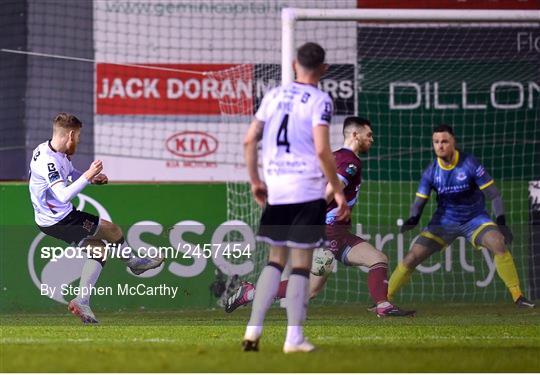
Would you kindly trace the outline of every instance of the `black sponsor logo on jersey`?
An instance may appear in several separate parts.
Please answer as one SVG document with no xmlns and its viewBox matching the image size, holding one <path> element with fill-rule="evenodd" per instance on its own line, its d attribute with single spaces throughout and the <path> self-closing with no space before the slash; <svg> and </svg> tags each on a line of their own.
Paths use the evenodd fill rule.
<svg viewBox="0 0 540 375">
<path fill-rule="evenodd" d="M 324 105 L 325 109 L 324 107 L 323 114 L 321 115 L 321 119 L 329 123 L 331 122 L 332 112 L 332 104 L 328 102 L 325 102 Z"/>
<path fill-rule="evenodd" d="M 354 64 L 331 64 L 326 74 L 322 78 L 319 84 L 319 88 L 329 94 L 332 98 L 334 102 L 334 115 L 354 115 L 356 91 L 354 68 Z M 254 83 L 253 87 L 254 93 L 254 112 L 258 109 L 263 96 L 272 89 L 278 86 L 281 81 L 281 67 L 277 64 L 256 64 L 254 67 Z M 308 102 L 309 96 L 302 96 L 302 102 Z"/>
<path fill-rule="evenodd" d="M 354 164 L 349 164 L 346 169 L 346 173 L 351 176 L 353 176 L 357 173 L 358 169 Z"/>
<path fill-rule="evenodd" d="M 56 171 L 56 168 L 54 163 L 49 163 L 47 164 L 48 170 L 49 172 L 53 172 Z"/>
<path fill-rule="evenodd" d="M 61 178 L 59 172 L 57 172 L 59 171 L 49 172 L 48 177 L 51 184 L 53 182 L 60 179 Z"/>
</svg>

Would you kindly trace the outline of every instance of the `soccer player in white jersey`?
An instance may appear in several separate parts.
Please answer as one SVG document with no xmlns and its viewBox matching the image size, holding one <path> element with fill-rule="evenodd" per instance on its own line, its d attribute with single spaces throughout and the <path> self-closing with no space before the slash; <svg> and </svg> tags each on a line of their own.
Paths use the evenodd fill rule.
<svg viewBox="0 0 540 375">
<path fill-rule="evenodd" d="M 327 68 L 324 49 L 316 43 L 306 43 L 298 49 L 294 66 L 297 81 L 275 88 L 266 94 L 249 128 L 244 141 L 245 157 L 251 184 L 251 191 L 257 203 L 264 208 L 257 238 L 269 244 L 270 248 L 268 263 L 262 271 L 257 281 L 257 291 L 252 307 L 251 316 L 244 336 L 243 347 L 245 351 L 257 351 L 265 316 L 273 301 L 280 283 L 281 274 L 289 257 L 292 269 L 287 288 L 287 334 L 283 349 L 284 353 L 313 351 L 314 347 L 303 335 L 303 323 L 306 317 L 309 294 L 309 278 L 313 250 L 324 242 L 326 204 L 325 189 L 327 181 L 332 186 L 337 207 L 337 216 L 341 219 L 349 218 L 350 214 L 341 184 L 337 178 L 336 167 L 329 143 L 329 127 L 334 106 L 329 95 L 318 89 L 317 84 Z M 262 140 L 262 150 L 264 181 L 259 176 L 257 161 L 257 144 Z"/>
<path fill-rule="evenodd" d="M 122 231 L 117 225 L 88 213 L 76 210 L 70 201 L 90 183 L 100 185 L 108 183 L 108 177 L 102 173 L 103 168 L 102 161 L 95 160 L 83 174 L 73 167 L 70 156 L 74 154 L 80 141 L 82 122 L 75 116 L 60 112 L 53 121 L 53 134 L 51 139 L 41 144 L 34 150 L 30 164 L 29 187 L 36 223 L 42 232 L 53 237 L 75 246 L 89 247 L 92 252 L 84 263 L 80 279 L 81 294 L 71 301 L 68 306 L 70 311 L 81 318 L 83 323 L 98 323 L 90 307 L 90 295 L 83 292 L 90 290 L 96 283 L 107 258 L 105 241 L 120 254 L 123 247 L 127 250 Z M 140 274 L 149 269 L 156 268 L 163 262 L 162 258 L 137 257 L 132 253 L 122 259 L 134 274 Z"/>
</svg>

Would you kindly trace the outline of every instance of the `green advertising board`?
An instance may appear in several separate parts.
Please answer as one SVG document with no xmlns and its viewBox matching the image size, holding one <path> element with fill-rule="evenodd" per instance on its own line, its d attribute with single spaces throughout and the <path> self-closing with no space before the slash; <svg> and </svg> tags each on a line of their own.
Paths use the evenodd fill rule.
<svg viewBox="0 0 540 375">
<path fill-rule="evenodd" d="M 226 184 L 113 184 L 105 186 L 90 186 L 74 200 L 75 206 L 119 224 L 130 246 L 134 247 L 178 248 L 180 243 L 195 245 L 228 243 L 225 239 L 228 233 L 241 231 L 240 237 L 252 245 L 251 254 L 236 258 L 196 255 L 191 259 L 183 259 L 183 253 L 169 253 L 163 267 L 138 277 L 130 273 L 119 259 L 109 259 L 101 275 L 98 286 L 114 288 L 110 294 L 92 296 L 93 307 L 99 310 L 217 308 L 217 299 L 210 291 L 218 270 L 228 277 L 237 274 L 243 279 L 254 281 L 265 262 L 264 244 L 255 246 L 253 228 L 248 230 L 227 218 Z M 27 184 L 1 184 L 0 238 L 0 312 L 29 311 L 54 311 L 64 308 L 71 295 L 58 295 L 61 284 L 77 286 L 83 260 L 67 258 L 55 261 L 41 256 L 43 248 L 67 245 L 41 234 L 34 223 Z M 404 289 L 400 298 L 409 301 L 429 300 L 490 301 L 507 298 L 507 291 L 496 275 L 491 258 L 487 252 L 479 252 L 464 242 L 457 241 L 451 249 L 433 257 L 417 272 L 411 284 Z M 396 219 L 406 217 L 405 203 L 411 200 L 416 186 L 411 183 L 373 181 L 363 184 L 359 204 L 353 215 L 353 228 L 360 234 L 370 236 L 368 240 L 388 255 L 392 270 L 409 248 L 415 234 L 399 235 Z M 369 302 L 365 269 L 348 268 L 338 264 L 336 273 L 331 276 L 324 292 L 313 303 Z M 516 236 L 512 249 L 525 291 L 528 260 L 528 227 L 515 224 L 526 222 L 526 201 L 509 201 L 507 207 L 510 213 L 509 220 Z M 520 191 L 526 195 L 526 184 L 516 181 L 501 184 L 501 191 Z M 53 298 L 42 294 L 41 284 L 59 288 Z M 425 224 L 433 207 L 426 207 Z M 251 196 L 246 195 L 246 206 L 252 204 Z M 174 296 L 165 287 L 176 288 Z M 126 293 L 126 288 L 132 288 L 132 295 Z"/>
<path fill-rule="evenodd" d="M 221 225 L 226 221 L 225 188 L 224 184 L 186 185 L 133 185 L 113 184 L 101 187 L 91 186 L 86 189 L 73 202 L 76 207 L 119 224 L 131 247 L 169 247 L 172 241 L 195 244 L 210 243 Z M 70 296 L 57 295 L 61 284 L 77 286 L 83 259 L 68 259 L 69 254 L 55 261 L 50 257 L 42 258 L 42 249 L 57 246 L 66 247 L 66 244 L 41 234 L 33 220 L 33 213 L 26 184 L 3 184 L 1 188 L 1 262 L 0 311 L 52 309 L 69 300 Z M 114 294 L 93 297 L 93 305 L 98 309 L 149 308 L 178 308 L 215 306 L 215 298 L 211 295 L 209 287 L 215 279 L 215 264 L 212 257 L 195 257 L 191 259 L 184 259 L 181 254 L 169 255 L 164 266 L 156 271 L 150 271 L 138 277 L 130 273 L 122 262 L 117 259 L 109 259 L 101 275 L 99 286 L 113 286 Z M 54 299 L 41 295 L 40 284 L 58 288 Z M 132 295 L 126 295 L 125 284 L 138 287 Z M 183 228 L 181 232 L 170 229 L 175 226 Z"/>
</svg>

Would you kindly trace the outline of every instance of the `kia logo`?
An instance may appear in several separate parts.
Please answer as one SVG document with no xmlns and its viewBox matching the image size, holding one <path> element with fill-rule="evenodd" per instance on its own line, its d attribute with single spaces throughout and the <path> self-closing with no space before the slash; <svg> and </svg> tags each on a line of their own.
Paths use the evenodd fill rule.
<svg viewBox="0 0 540 375">
<path fill-rule="evenodd" d="M 166 147 L 168 151 L 177 156 L 189 158 L 197 158 L 206 156 L 216 152 L 218 145 L 218 140 L 208 133 L 197 131 L 185 131 L 174 134 L 166 140 Z"/>
</svg>

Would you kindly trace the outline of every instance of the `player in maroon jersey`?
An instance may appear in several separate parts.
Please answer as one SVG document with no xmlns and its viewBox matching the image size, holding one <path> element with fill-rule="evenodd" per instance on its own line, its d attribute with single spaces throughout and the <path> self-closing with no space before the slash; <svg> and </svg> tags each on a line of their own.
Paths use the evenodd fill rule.
<svg viewBox="0 0 540 375">
<path fill-rule="evenodd" d="M 404 316 L 413 315 L 414 311 L 403 310 L 392 304 L 387 300 L 388 283 L 387 279 L 388 259 L 386 255 L 361 238 L 351 233 L 351 218 L 344 221 L 338 220 L 336 204 L 333 200 L 333 192 L 329 184 L 326 190 L 327 207 L 326 222 L 327 249 L 332 253 L 333 257 L 347 266 L 364 266 L 369 268 L 367 282 L 371 298 L 375 304 L 371 310 L 379 316 Z M 342 148 L 334 152 L 338 176 L 341 182 L 348 205 L 352 209 L 357 202 L 361 183 L 362 162 L 357 155 L 367 152 L 373 144 L 373 133 L 369 120 L 354 116 L 345 118 L 343 128 L 344 144 Z M 231 312 L 240 306 L 247 304 L 253 300 L 255 292 L 255 285 L 244 281 L 236 292 L 228 300 L 225 307 L 225 312 Z M 315 297 L 325 284 L 330 273 L 321 274 L 312 268 L 312 273 L 310 277 L 310 298 Z M 276 298 L 284 298 L 287 280 L 280 285 Z"/>
</svg>

